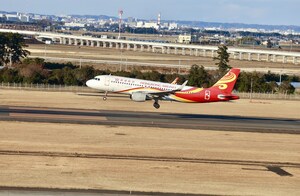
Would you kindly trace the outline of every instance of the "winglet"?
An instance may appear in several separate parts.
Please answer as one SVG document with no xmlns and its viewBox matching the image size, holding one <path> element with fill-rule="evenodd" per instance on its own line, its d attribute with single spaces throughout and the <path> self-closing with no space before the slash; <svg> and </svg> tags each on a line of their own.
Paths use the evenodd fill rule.
<svg viewBox="0 0 300 196">
<path fill-rule="evenodd" d="M 187 80 L 177 89 L 176 90 L 176 91 L 180 91 L 185 87 L 188 82 L 188 80 Z"/>
</svg>

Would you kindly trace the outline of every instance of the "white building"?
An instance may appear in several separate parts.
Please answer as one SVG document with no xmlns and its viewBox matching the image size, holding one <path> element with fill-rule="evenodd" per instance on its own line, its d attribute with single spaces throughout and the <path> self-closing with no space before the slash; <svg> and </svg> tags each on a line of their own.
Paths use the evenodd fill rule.
<svg viewBox="0 0 300 196">
<path fill-rule="evenodd" d="M 30 16 L 26 15 L 20 15 L 19 18 L 20 21 L 25 22 L 30 22 L 31 20 Z"/>
<path fill-rule="evenodd" d="M 191 35 L 187 35 L 185 34 L 183 35 L 179 35 L 177 42 L 179 43 L 190 44 L 192 40 L 192 36 Z"/>
<path fill-rule="evenodd" d="M 137 28 L 141 28 L 144 27 L 144 22 L 142 21 L 138 21 L 136 25 Z"/>
<path fill-rule="evenodd" d="M 81 23 L 69 22 L 71 23 L 65 23 L 65 25 L 63 26 L 70 27 L 85 27 L 85 24 Z"/>
<path fill-rule="evenodd" d="M 176 23 L 170 23 L 168 28 L 170 29 L 168 30 L 177 29 L 178 29 L 178 24 Z"/>
<path fill-rule="evenodd" d="M 145 28 L 152 28 L 159 29 L 160 28 L 158 24 L 156 23 L 158 22 L 146 22 L 144 25 Z"/>
<path fill-rule="evenodd" d="M 19 16 L 14 14 L 7 14 L 5 15 L 7 20 L 8 21 L 19 21 Z"/>
</svg>

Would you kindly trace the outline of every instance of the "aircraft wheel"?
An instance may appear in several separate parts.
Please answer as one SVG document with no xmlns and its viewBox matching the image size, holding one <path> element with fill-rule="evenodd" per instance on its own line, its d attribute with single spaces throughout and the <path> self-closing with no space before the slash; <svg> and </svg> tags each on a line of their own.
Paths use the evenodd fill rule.
<svg viewBox="0 0 300 196">
<path fill-rule="evenodd" d="M 103 100 L 106 101 L 107 99 L 107 97 L 103 97 Z"/>
<path fill-rule="evenodd" d="M 154 103 L 153 106 L 157 109 L 161 108 L 159 107 L 161 106 L 157 103 Z"/>
</svg>

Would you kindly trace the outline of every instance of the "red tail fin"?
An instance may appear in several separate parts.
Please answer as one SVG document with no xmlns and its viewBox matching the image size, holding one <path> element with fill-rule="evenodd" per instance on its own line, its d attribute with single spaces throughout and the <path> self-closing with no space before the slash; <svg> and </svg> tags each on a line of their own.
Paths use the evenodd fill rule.
<svg viewBox="0 0 300 196">
<path fill-rule="evenodd" d="M 233 68 L 215 84 L 214 83 L 213 87 L 217 87 L 222 91 L 226 93 L 231 94 L 232 91 L 237 80 L 238 76 L 240 72 L 240 69 L 237 69 Z"/>
</svg>

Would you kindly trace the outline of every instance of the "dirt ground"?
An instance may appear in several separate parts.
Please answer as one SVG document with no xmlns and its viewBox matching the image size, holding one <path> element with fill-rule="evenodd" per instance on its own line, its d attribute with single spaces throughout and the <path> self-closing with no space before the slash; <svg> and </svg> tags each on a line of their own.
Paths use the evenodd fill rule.
<svg viewBox="0 0 300 196">
<path fill-rule="evenodd" d="M 51 188 L 102 189 L 161 192 L 194 193 L 228 195 L 300 195 L 300 171 L 299 166 L 300 158 L 300 135 L 284 134 L 234 132 L 156 128 L 113 126 L 60 124 L 42 123 L 8 122 L 0 122 L 0 186 L 34 187 Z M 228 103 L 190 104 L 163 102 L 160 110 L 153 109 L 152 102 L 140 103 L 135 103 L 123 96 L 112 96 L 106 101 L 93 94 L 80 95 L 66 92 L 50 92 L 7 90 L 0 89 L 0 95 L 1 105 L 70 108 L 75 108 L 97 110 L 121 110 L 205 114 L 293 118 L 300 119 L 300 106 L 299 101 L 262 100 L 251 103 L 247 100 L 239 100 Z M 67 157 L 53 156 L 21 155 L 23 151 L 45 153 L 50 152 L 63 153 L 94 154 L 124 156 L 141 156 L 197 159 L 201 161 L 195 163 L 175 161 L 140 160 L 99 158 Z M 284 163 L 283 169 L 292 176 L 282 176 L 270 171 L 265 167 Z M 14 151 L 14 155 L 4 155 L 3 151 Z"/>
<path fill-rule="evenodd" d="M 198 64 L 207 67 L 215 67 L 215 63 L 211 57 L 191 56 L 188 54 L 184 56 L 182 55 L 166 54 L 147 52 L 138 52 L 130 50 L 131 51 L 116 49 L 80 46 L 56 45 L 29 45 L 28 49 L 33 56 L 39 56 L 73 58 L 91 59 L 102 60 L 107 60 L 135 62 L 155 63 L 160 64 L 188 65 Z M 295 72 L 299 73 L 300 67 L 299 65 L 289 64 L 291 63 L 284 64 L 280 62 L 276 63 L 271 62 L 257 61 L 248 61 L 246 60 L 242 61 L 231 59 L 229 64 L 233 67 L 240 68 L 253 68 L 254 71 L 256 67 L 257 68 L 266 68 L 264 69 L 275 68 L 284 70 L 287 69 L 292 70 Z"/>
<path fill-rule="evenodd" d="M 248 133 L 197 130 L 168 129 L 135 127 L 119 127 L 59 124 L 10 122 L 0 122 L 0 151 L 64 152 L 92 154 L 113 154 L 111 155 L 170 157 L 190 158 L 214 160 L 223 160 L 218 164 L 211 162 L 196 163 L 180 162 L 146 161 L 115 159 L 82 158 L 37 156 L 0 155 L 0 186 L 43 187 L 64 188 L 102 189 L 145 191 L 234 195 L 299 195 L 300 169 L 292 167 L 282 167 L 294 176 L 280 176 L 267 170 L 265 166 L 255 165 L 226 164 L 226 160 L 245 161 L 249 162 L 253 161 L 295 163 L 299 163 L 300 151 L 299 135 Z"/>
</svg>

